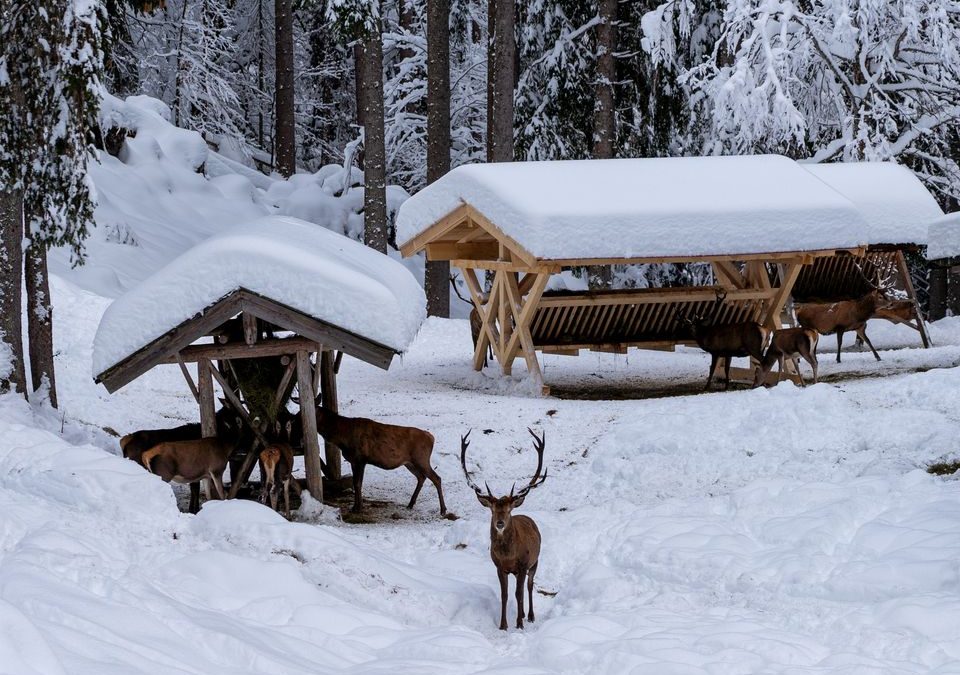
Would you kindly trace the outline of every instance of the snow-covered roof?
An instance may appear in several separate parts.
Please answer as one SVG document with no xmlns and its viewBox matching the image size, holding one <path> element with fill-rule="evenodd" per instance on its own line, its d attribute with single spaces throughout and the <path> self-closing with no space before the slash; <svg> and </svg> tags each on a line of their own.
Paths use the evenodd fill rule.
<svg viewBox="0 0 960 675">
<path fill-rule="evenodd" d="M 948 214 L 930 223 L 928 229 L 928 245 L 926 253 L 927 259 L 932 260 L 960 257 L 960 211 Z"/>
<path fill-rule="evenodd" d="M 802 251 L 860 247 L 867 241 L 867 220 L 854 204 L 797 163 L 783 156 L 758 156 L 666 158 L 472 164 L 458 167 L 405 202 L 397 214 L 398 241 L 404 245 L 465 203 L 471 206 L 535 258 L 546 260 L 721 255 Z"/>
<path fill-rule="evenodd" d="M 911 170 L 892 162 L 859 162 L 855 163 L 803 164 L 804 168 L 849 199 L 862 214 L 867 224 L 867 244 L 923 244 L 927 242 L 927 231 L 929 222 L 944 215 L 937 202 Z"/>
<path fill-rule="evenodd" d="M 100 374 L 236 290 L 245 289 L 395 350 L 405 351 L 425 318 L 425 297 L 421 286 L 402 264 L 355 241 L 314 224 L 288 217 L 266 217 L 214 236 L 191 249 L 114 301 L 103 315 L 93 345 L 93 372 Z"/>
</svg>

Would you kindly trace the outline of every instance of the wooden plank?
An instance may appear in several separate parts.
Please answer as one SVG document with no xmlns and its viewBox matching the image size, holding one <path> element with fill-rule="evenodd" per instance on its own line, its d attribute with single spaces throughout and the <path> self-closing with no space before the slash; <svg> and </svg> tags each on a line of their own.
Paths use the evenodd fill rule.
<svg viewBox="0 0 960 675">
<path fill-rule="evenodd" d="M 247 346 L 252 346 L 256 343 L 259 333 L 257 319 L 255 315 L 245 312 L 241 314 L 244 337 L 244 340 Z"/>
<path fill-rule="evenodd" d="M 201 428 L 201 435 L 205 438 L 211 438 L 217 436 L 215 400 L 212 376 L 213 369 L 212 364 L 209 360 L 203 360 L 198 363 L 198 381 Z"/>
<path fill-rule="evenodd" d="M 578 356 L 580 349 L 561 347 L 552 347 L 548 346 L 541 349 L 542 353 L 546 354 L 564 356 Z"/>
<path fill-rule="evenodd" d="M 468 268 L 481 269 L 493 271 L 504 269 L 508 271 L 542 273 L 557 273 L 562 270 L 562 266 L 550 263 L 538 263 L 535 267 L 522 262 L 461 259 L 450 260 L 450 264 L 461 269 Z"/>
<path fill-rule="evenodd" d="M 511 305 L 511 312 L 515 318 L 515 331 L 505 349 L 506 358 L 511 360 L 518 349 L 522 348 L 523 354 L 530 374 L 541 388 L 541 392 L 545 395 L 548 390 L 544 387 L 542 372 L 540 368 L 530 330 L 531 323 L 549 279 L 550 275 L 542 274 L 534 282 L 529 293 L 525 298 L 521 298 L 515 275 L 507 275 L 505 279 L 506 301 Z"/>
<path fill-rule="evenodd" d="M 496 306 L 497 286 L 495 285 L 486 301 L 483 301 L 482 292 L 474 270 L 470 268 L 463 268 L 462 272 L 476 310 L 481 320 L 481 326 L 476 348 L 474 354 L 474 369 L 478 371 L 482 370 L 488 345 L 495 352 L 499 341 L 498 335 L 493 323 Z"/>
<path fill-rule="evenodd" d="M 497 242 L 469 242 L 465 243 L 451 242 L 435 242 L 426 245 L 426 253 L 429 260 L 469 259 L 474 260 L 498 260 L 500 251 Z"/>
<path fill-rule="evenodd" d="M 333 353 L 324 350 L 320 355 L 320 362 L 318 366 L 320 374 L 320 382 L 321 402 L 324 407 L 334 412 L 339 412 L 336 377 Z M 341 452 L 338 447 L 325 439 L 325 464 L 328 478 L 332 480 L 339 480 L 341 476 Z"/>
<path fill-rule="evenodd" d="M 816 258 L 832 256 L 840 252 L 855 255 L 864 255 L 866 247 L 856 247 L 843 249 L 822 249 L 807 251 L 760 252 L 723 254 L 656 256 L 639 256 L 624 258 L 537 258 L 536 265 L 558 265 L 562 267 L 658 263 L 683 263 L 723 261 L 742 262 L 751 260 L 778 261 L 800 264 L 811 264 Z"/>
<path fill-rule="evenodd" d="M 185 348 L 179 353 L 180 359 L 185 363 L 197 362 L 204 359 L 215 360 L 227 360 L 271 357 L 295 354 L 299 349 L 316 349 L 316 342 L 303 337 L 291 337 L 289 338 L 277 338 L 261 341 L 252 346 L 239 342 L 228 343 L 223 345 L 214 343 L 194 345 Z M 161 363 L 177 363 L 177 355 L 162 360 Z"/>
<path fill-rule="evenodd" d="M 158 364 L 164 362 L 189 345 L 200 336 L 205 335 L 237 314 L 241 311 L 241 299 L 238 293 L 234 292 L 218 301 L 200 313 L 178 325 L 113 366 L 95 377 L 95 381 L 103 384 L 111 394 L 145 373 Z"/>
<path fill-rule="evenodd" d="M 298 351 L 296 356 L 297 370 L 297 379 L 300 403 L 300 411 L 303 430 L 303 448 L 308 490 L 313 498 L 319 501 L 323 500 L 323 492 L 320 457 L 320 452 L 316 421 L 316 401 L 315 393 L 312 388 L 312 377 L 310 357 L 307 351 Z"/>
<path fill-rule="evenodd" d="M 731 261 L 719 260 L 713 260 L 711 263 L 718 281 L 725 287 L 733 289 L 743 289 L 747 287 L 747 283 L 740 271 Z"/>
<path fill-rule="evenodd" d="M 478 225 L 489 232 L 501 244 L 509 248 L 514 257 L 519 259 L 529 266 L 534 267 L 537 265 L 536 258 L 517 242 L 505 233 L 488 219 L 478 210 L 467 203 L 466 208 L 468 216 L 472 222 Z"/>
<path fill-rule="evenodd" d="M 292 380 L 296 370 L 296 360 L 292 358 L 287 365 L 275 394 L 272 406 L 272 410 L 276 413 L 284 405 L 292 387 Z"/>
<path fill-rule="evenodd" d="M 296 333 L 317 343 L 323 344 L 326 348 L 344 351 L 354 357 L 386 370 L 388 369 L 396 350 L 326 322 L 309 316 L 297 310 L 254 293 L 246 289 L 240 289 L 243 311 L 249 311 L 259 318 Z"/>
<path fill-rule="evenodd" d="M 567 295 L 545 296 L 540 300 L 540 307 L 614 305 L 676 303 L 687 303 L 700 301 L 715 302 L 719 293 L 723 293 L 726 302 L 735 302 L 743 300 L 765 300 L 774 297 L 776 293 L 775 289 L 764 289 L 756 288 L 741 290 L 726 290 L 719 286 L 700 286 L 698 287 L 688 287 L 637 289 L 628 291 L 592 292 L 576 293 Z"/>
</svg>

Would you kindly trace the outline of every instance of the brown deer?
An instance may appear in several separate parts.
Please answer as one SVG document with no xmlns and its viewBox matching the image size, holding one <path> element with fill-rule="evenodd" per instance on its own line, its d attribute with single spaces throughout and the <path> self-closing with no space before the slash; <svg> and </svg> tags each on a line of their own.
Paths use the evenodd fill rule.
<svg viewBox="0 0 960 675">
<path fill-rule="evenodd" d="M 867 336 L 865 330 L 867 321 L 888 305 L 890 301 L 886 298 L 881 288 L 875 288 L 859 298 L 829 303 L 805 303 L 799 306 L 796 313 L 800 327 L 812 329 L 823 335 L 837 334 L 837 362 L 841 363 L 841 351 L 844 332 L 853 331 L 868 345 L 876 360 L 881 361 L 880 357 Z"/>
<path fill-rule="evenodd" d="M 284 499 L 285 517 L 290 520 L 290 490 L 294 460 L 293 448 L 286 442 L 276 442 L 269 445 L 260 452 L 259 458 L 261 474 L 263 478 L 262 501 L 265 505 L 269 499 L 271 508 L 278 510 L 279 494 L 282 488 Z"/>
<path fill-rule="evenodd" d="M 369 419 L 344 417 L 319 405 L 316 409 L 317 430 L 322 437 L 339 448 L 345 460 L 351 464 L 354 489 L 354 499 L 353 512 L 358 513 L 362 508 L 362 486 L 365 466 L 372 465 L 389 471 L 404 465 L 417 479 L 417 484 L 408 505 L 412 510 L 426 478 L 433 483 L 438 493 L 441 515 L 447 515 L 440 477 L 433 469 L 430 462 L 435 440 L 431 433 L 418 428 L 386 424 Z"/>
<path fill-rule="evenodd" d="M 878 308 L 872 318 L 885 320 L 895 324 L 903 324 L 919 332 L 921 331 L 915 303 L 911 300 L 889 300 L 886 306 Z M 855 342 L 855 346 L 862 349 L 863 344 L 863 340 L 858 336 Z"/>
<path fill-rule="evenodd" d="M 513 509 L 522 505 L 528 493 L 543 484 L 547 477 L 546 471 L 541 475 L 545 443 L 543 435 L 538 436 L 528 427 L 529 432 L 533 437 L 538 459 L 536 472 L 528 484 L 515 493 L 515 483 L 508 496 L 496 498 L 485 483 L 486 494 L 473 482 L 466 467 L 466 454 L 470 432 L 461 437 L 461 464 L 467 483 L 474 491 L 479 502 L 491 511 L 490 535 L 491 539 L 490 555 L 497 569 L 501 593 L 501 609 L 500 630 L 507 630 L 508 575 L 512 574 L 516 577 L 517 629 L 524 629 L 524 601 L 523 586 L 526 579 L 529 606 L 526 619 L 534 623 L 533 592 L 534 579 L 537 571 L 541 544 L 541 535 L 535 522 L 526 515 L 512 515 Z"/>
<path fill-rule="evenodd" d="M 814 330 L 803 328 L 789 328 L 774 331 L 767 352 L 761 360 L 754 382 L 754 387 L 759 386 L 766 378 L 775 363 L 778 363 L 778 373 L 782 375 L 784 368 L 784 359 L 790 359 L 796 364 L 799 356 L 810 364 L 813 372 L 813 381 L 816 385 L 818 378 L 818 363 L 816 355 L 816 348 L 820 335 Z M 805 384 L 798 366 L 797 371 L 801 386 Z"/>
<path fill-rule="evenodd" d="M 142 465 L 149 471 L 161 477 L 165 482 L 192 483 L 205 479 L 212 485 L 219 499 L 225 499 L 222 477 L 227 465 L 229 457 L 241 442 L 240 430 L 227 423 L 228 433 L 220 436 L 200 439 L 162 442 L 143 452 L 141 458 Z"/>
<path fill-rule="evenodd" d="M 729 375 L 732 357 L 750 357 L 758 361 L 762 359 L 769 329 L 755 322 L 744 322 L 712 326 L 707 324 L 699 317 L 690 318 L 678 313 L 678 318 L 689 327 L 696 342 L 700 348 L 711 355 L 710 369 L 704 391 L 709 390 L 715 370 L 720 358 L 724 359 L 725 390 L 729 388 L 730 380 Z"/>
</svg>

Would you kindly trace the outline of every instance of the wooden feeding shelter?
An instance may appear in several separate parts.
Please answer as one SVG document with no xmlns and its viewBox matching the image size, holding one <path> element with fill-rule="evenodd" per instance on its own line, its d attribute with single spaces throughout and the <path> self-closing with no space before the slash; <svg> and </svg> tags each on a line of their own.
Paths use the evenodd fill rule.
<svg viewBox="0 0 960 675">
<path fill-rule="evenodd" d="M 960 267 L 960 212 L 952 212 L 930 223 L 928 230 L 926 257 L 931 266 L 930 281 L 931 314 L 941 318 L 946 315 L 949 309 L 955 316 L 960 310 L 960 290 L 958 286 Z"/>
<path fill-rule="evenodd" d="M 794 286 L 793 299 L 797 302 L 830 302 L 857 298 L 870 291 L 877 277 L 890 280 L 912 305 L 912 323 L 906 324 L 918 331 L 924 347 L 929 347 L 929 338 L 910 275 L 906 254 L 919 254 L 927 243 L 929 224 L 944 214 L 935 200 L 911 170 L 891 162 L 862 162 L 833 164 L 806 164 L 802 166 L 851 201 L 863 215 L 866 223 L 866 248 L 863 256 L 840 256 L 820 258 L 802 270 Z"/>
<path fill-rule="evenodd" d="M 325 462 L 321 461 L 314 409 L 320 397 L 325 406 L 337 410 L 337 375 L 343 354 L 387 370 L 394 356 L 407 348 L 425 317 L 423 291 L 409 272 L 399 263 L 359 243 L 313 224 L 291 218 L 271 217 L 218 234 L 190 250 L 115 301 L 104 314 L 94 342 L 94 379 L 113 393 L 160 364 L 177 364 L 199 406 L 202 436 L 216 436 L 214 381 L 260 443 L 271 423 L 280 419 L 295 389 L 302 423 L 302 446 L 308 488 L 315 499 L 322 499 L 321 466 L 331 480 L 340 478 L 340 450 L 327 443 Z M 231 497 L 250 476 L 257 454 L 249 451 L 243 459 L 232 461 Z M 190 365 L 196 365 L 195 380 Z"/>
<path fill-rule="evenodd" d="M 852 202 L 792 160 L 776 156 L 534 162 L 460 166 L 404 203 L 398 214 L 398 239 L 405 257 L 424 251 L 428 260 L 448 260 L 461 270 L 482 325 L 474 354 L 474 367 L 481 370 L 488 345 L 506 375 L 517 358 L 523 358 L 531 376 L 545 391 L 536 352 L 575 355 L 582 349 L 623 353 L 630 347 L 672 350 L 676 345 L 695 343 L 678 315 L 698 315 L 715 324 L 754 320 L 772 327 L 781 327 L 781 312 L 802 270 L 820 259 L 864 254 L 867 222 Z M 590 266 L 639 265 L 653 263 L 706 263 L 713 271 L 713 284 L 663 288 L 628 288 L 603 291 L 550 292 L 550 278 L 565 270 Z"/>
</svg>

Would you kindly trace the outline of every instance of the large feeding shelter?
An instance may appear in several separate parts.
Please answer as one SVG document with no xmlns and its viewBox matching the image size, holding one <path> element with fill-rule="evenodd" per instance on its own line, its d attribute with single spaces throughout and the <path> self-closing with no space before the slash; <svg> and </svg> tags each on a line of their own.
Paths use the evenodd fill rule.
<svg viewBox="0 0 960 675">
<path fill-rule="evenodd" d="M 277 421 L 296 387 L 303 433 L 303 452 L 309 490 L 316 499 L 322 499 L 321 463 L 314 408 L 320 393 L 325 406 L 337 410 L 336 374 L 344 354 L 384 369 L 409 346 L 425 317 L 425 298 L 421 287 L 402 264 L 359 243 L 314 224 L 287 217 L 268 217 L 233 229 L 204 241 L 113 302 L 104 314 L 94 340 L 93 369 L 96 381 L 113 393 L 159 364 L 178 364 L 199 406 L 202 436 L 216 436 L 214 380 L 220 385 L 226 399 L 263 443 L 263 428 L 253 420 Z M 232 465 L 231 497 L 249 477 L 257 453 L 249 452 L 241 465 Z M 328 478 L 340 478 L 340 452 L 328 443 L 325 467 Z M 196 383 L 186 364 L 196 364 Z"/>
<path fill-rule="evenodd" d="M 522 356 L 532 377 L 543 386 L 536 351 L 575 355 L 581 349 L 622 352 L 629 347 L 668 349 L 694 341 L 679 315 L 698 315 L 715 324 L 753 320 L 780 328 L 780 314 L 804 265 L 840 255 L 863 256 L 869 225 L 863 213 L 846 197 L 795 162 L 782 156 L 748 156 L 536 162 L 464 165 L 452 171 L 405 202 L 398 213 L 398 241 L 406 257 L 425 250 L 427 260 L 448 260 L 462 271 L 482 324 L 474 355 L 474 367 L 481 369 L 488 345 L 507 375 L 515 359 Z M 709 263 L 716 283 L 702 286 L 546 293 L 549 277 L 567 268 L 648 263 Z M 493 273 L 488 293 L 477 271 Z"/>
<path fill-rule="evenodd" d="M 870 291 L 878 278 L 886 279 L 901 291 L 912 306 L 912 323 L 906 323 L 919 332 L 923 346 L 929 347 L 929 339 L 904 254 L 919 253 L 928 240 L 928 224 L 944 215 L 936 201 L 911 170 L 891 162 L 861 162 L 828 164 L 802 164 L 804 168 L 851 201 L 863 216 L 867 226 L 865 232 L 867 246 L 863 257 L 838 256 L 820 258 L 802 270 L 794 286 L 793 299 L 797 302 L 832 302 L 857 298 Z M 890 320 L 898 320 L 894 314 Z M 885 318 L 883 311 L 878 316 Z"/>
</svg>

